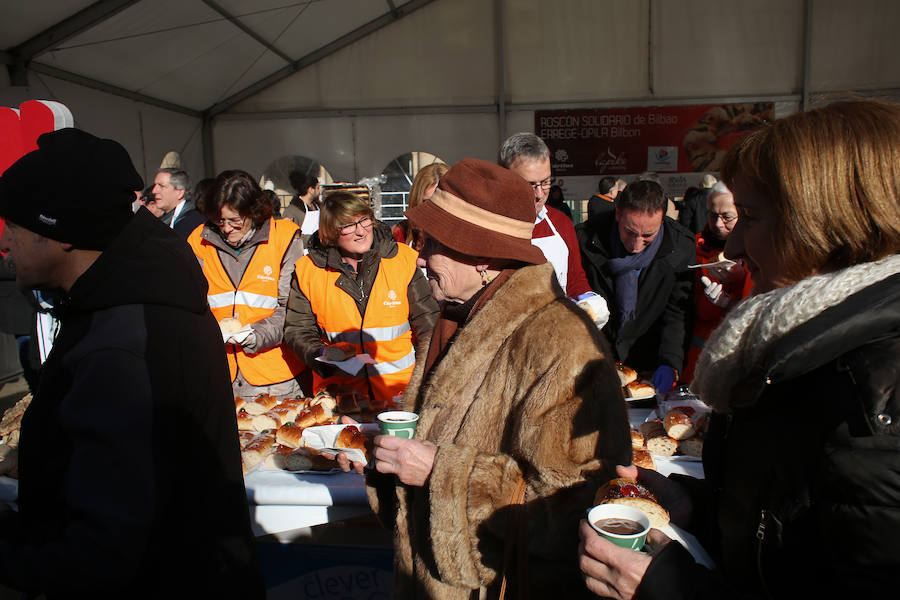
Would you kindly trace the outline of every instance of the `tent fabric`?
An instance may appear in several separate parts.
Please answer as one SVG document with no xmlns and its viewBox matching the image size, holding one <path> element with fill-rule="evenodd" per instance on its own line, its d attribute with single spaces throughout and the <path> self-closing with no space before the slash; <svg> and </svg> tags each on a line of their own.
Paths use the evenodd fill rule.
<svg viewBox="0 0 900 600">
<path fill-rule="evenodd" d="M 438 0 L 414 3 L 417 9 L 367 34 L 258 93 L 237 107 L 236 111 L 291 110 L 313 108 L 492 104 L 501 88 L 510 104 L 618 99 L 797 93 L 803 82 L 806 6 L 805 0 L 761 0 L 739 3 L 710 0 L 560 0 L 552 3 L 541 0 Z M 33 62 L 201 112 L 363 27 L 405 5 L 393 0 L 162 0 L 105 1 L 111 14 L 56 42 L 48 41 Z M 809 81 L 812 91 L 854 89 L 888 89 L 900 87 L 900 73 L 895 58 L 900 52 L 900 39 L 894 33 L 900 21 L 900 4 L 887 0 L 818 0 L 810 13 Z M 76 18 L 94 2 L 9 0 L 0 6 L 0 46 L 13 58 L 17 48 L 59 23 Z M 503 82 L 498 81 L 497 47 L 503 50 Z"/>
<path fill-rule="evenodd" d="M 0 77 L 0 103 L 9 107 L 31 97 L 58 100 L 71 108 L 78 126 L 123 142 L 146 180 L 168 150 L 178 151 L 194 178 L 227 168 L 244 168 L 257 175 L 282 156 L 305 155 L 320 161 L 337 179 L 349 181 L 376 174 L 393 158 L 409 151 L 428 151 L 451 163 L 464 155 L 493 159 L 500 139 L 511 132 L 532 129 L 534 109 L 548 108 L 775 100 L 777 115 L 794 111 L 804 98 L 848 91 L 897 99 L 900 88 L 900 35 L 900 4 L 891 0 L 759 0 L 750 3 L 713 0 L 126 0 L 8 0 L 0 4 L 0 57 L 11 68 Z M 24 65 L 16 62 L 23 49 L 36 51 Z"/>
</svg>

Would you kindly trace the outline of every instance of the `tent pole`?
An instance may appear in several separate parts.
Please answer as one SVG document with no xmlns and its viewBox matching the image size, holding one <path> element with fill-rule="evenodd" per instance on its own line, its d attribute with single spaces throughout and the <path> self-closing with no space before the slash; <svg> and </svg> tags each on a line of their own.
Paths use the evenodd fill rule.
<svg viewBox="0 0 900 600">
<path fill-rule="evenodd" d="M 500 147 L 506 138 L 506 107 L 505 98 L 506 94 L 505 81 L 505 66 L 503 45 L 504 41 L 503 14 L 503 0 L 495 0 L 494 4 L 495 10 L 496 61 L 497 67 L 497 100 L 498 122 L 498 132 L 499 140 L 497 146 Z"/>
<path fill-rule="evenodd" d="M 804 50 L 802 70 L 802 95 L 801 110 L 808 110 L 810 103 L 810 71 L 812 51 L 812 18 L 813 4 L 812 0 L 805 0 L 804 29 Z"/>
<path fill-rule="evenodd" d="M 654 14 L 653 7 L 654 3 L 653 0 L 648 0 L 648 54 L 647 58 L 648 88 L 648 93 L 651 98 L 654 96 L 654 67 L 653 54 L 654 50 L 653 39 L 654 32 L 653 23 Z"/>
</svg>

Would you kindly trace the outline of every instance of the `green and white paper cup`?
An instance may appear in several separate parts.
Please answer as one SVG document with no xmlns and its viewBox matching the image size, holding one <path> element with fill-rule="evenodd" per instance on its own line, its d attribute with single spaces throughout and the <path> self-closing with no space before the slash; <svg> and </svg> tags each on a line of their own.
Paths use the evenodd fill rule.
<svg viewBox="0 0 900 600">
<path fill-rule="evenodd" d="M 382 434 L 409 439 L 413 438 L 419 416 L 416 413 L 404 411 L 386 411 L 377 415 Z"/>
<path fill-rule="evenodd" d="M 621 504 L 610 503 L 598 505 L 589 510 L 587 518 L 590 525 L 600 535 L 617 546 L 635 550 L 639 550 L 643 547 L 650 528 L 650 519 L 645 513 L 634 507 Z M 607 531 L 598 526 L 598 522 L 607 519 L 624 519 L 636 522 L 640 530 L 632 534 L 620 534 Z"/>
</svg>

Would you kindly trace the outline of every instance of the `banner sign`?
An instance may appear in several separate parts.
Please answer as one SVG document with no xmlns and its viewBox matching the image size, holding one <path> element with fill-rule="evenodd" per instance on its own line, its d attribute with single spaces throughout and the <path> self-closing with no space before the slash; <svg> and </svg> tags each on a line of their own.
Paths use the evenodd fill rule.
<svg viewBox="0 0 900 600">
<path fill-rule="evenodd" d="M 774 102 L 689 106 L 559 110 L 535 110 L 534 131 L 550 148 L 553 176 L 578 175 L 616 175 L 646 172 L 699 172 L 718 171 L 726 150 L 739 138 L 765 122 L 774 120 Z"/>
</svg>

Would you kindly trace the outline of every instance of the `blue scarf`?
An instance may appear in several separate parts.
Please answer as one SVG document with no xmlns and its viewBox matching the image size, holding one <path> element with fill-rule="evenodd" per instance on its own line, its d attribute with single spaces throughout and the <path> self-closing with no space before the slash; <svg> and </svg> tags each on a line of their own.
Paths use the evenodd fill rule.
<svg viewBox="0 0 900 600">
<path fill-rule="evenodd" d="M 652 243 L 641 252 L 634 254 L 629 254 L 619 238 L 618 221 L 612 230 L 611 235 L 612 257 L 608 263 L 614 278 L 616 301 L 619 312 L 618 331 L 620 332 L 626 323 L 634 318 L 638 292 L 638 281 L 641 270 L 649 265 L 656 255 L 661 245 L 664 233 L 662 226 Z"/>
</svg>

